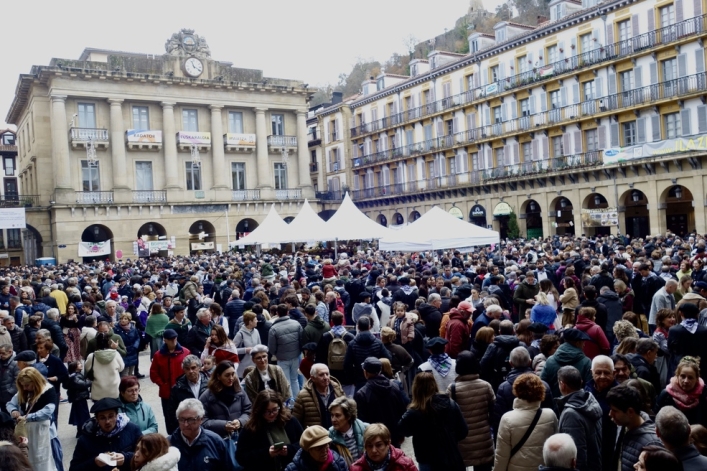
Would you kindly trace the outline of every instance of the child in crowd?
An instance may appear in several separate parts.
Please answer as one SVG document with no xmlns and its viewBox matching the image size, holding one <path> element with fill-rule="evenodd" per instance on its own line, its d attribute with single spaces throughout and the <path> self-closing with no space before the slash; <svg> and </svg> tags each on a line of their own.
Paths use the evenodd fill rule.
<svg viewBox="0 0 707 471">
<path fill-rule="evenodd" d="M 210 376 L 212 373 L 214 369 L 215 365 L 215 357 L 211 355 L 210 355 L 205 358 L 203 362 L 202 371 L 206 373 Z"/>
<path fill-rule="evenodd" d="M 315 342 L 311 342 L 306 344 L 302 347 L 303 359 L 301 360 L 299 370 L 306 380 L 310 378 L 310 374 L 311 368 L 315 361 L 315 356 L 317 345 Z"/>
<path fill-rule="evenodd" d="M 91 381 L 85 378 L 83 374 L 82 362 L 78 361 L 69 363 L 68 368 L 69 377 L 67 386 L 68 402 L 72 404 L 69 419 L 69 424 L 77 426 L 77 432 L 76 437 L 79 437 L 84 424 L 90 419 L 89 410 L 87 405 L 87 401 L 90 396 Z"/>
</svg>

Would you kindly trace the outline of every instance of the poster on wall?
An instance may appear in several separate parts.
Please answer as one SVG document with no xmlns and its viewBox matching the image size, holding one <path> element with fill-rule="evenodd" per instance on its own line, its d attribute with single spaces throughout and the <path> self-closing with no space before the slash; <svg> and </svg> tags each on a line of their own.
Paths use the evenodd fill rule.
<svg viewBox="0 0 707 471">
<path fill-rule="evenodd" d="M 200 250 L 213 250 L 215 246 L 215 242 L 202 242 L 198 243 L 191 243 L 191 249 L 195 251 Z"/>
<path fill-rule="evenodd" d="M 707 134 L 688 137 L 682 137 L 647 143 L 635 146 L 610 148 L 603 151 L 603 164 L 606 165 L 614 164 L 625 161 L 647 157 L 652 157 L 684 152 L 701 151 L 707 150 Z"/>
<path fill-rule="evenodd" d="M 110 255 L 111 251 L 111 245 L 110 240 L 100 242 L 78 242 L 78 257 L 93 257 L 97 256 Z"/>
<path fill-rule="evenodd" d="M 0 208 L 0 229 L 26 229 L 25 208 Z"/>
<path fill-rule="evenodd" d="M 602 209 L 582 209 L 582 213 L 581 215 L 583 227 L 595 227 L 614 226 L 618 226 L 618 213 L 616 208 L 606 208 Z"/>
</svg>

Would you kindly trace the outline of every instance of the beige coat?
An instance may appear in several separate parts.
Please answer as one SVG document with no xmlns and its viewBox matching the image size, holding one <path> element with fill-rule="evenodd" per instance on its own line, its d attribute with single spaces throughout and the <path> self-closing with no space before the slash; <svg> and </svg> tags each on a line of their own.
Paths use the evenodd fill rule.
<svg viewBox="0 0 707 471">
<path fill-rule="evenodd" d="M 469 375 L 457 376 L 455 380 L 455 395 L 451 393 L 452 385 L 447 390 L 447 394 L 455 400 L 460 408 L 469 430 L 468 435 L 458 444 L 465 466 L 479 466 L 493 461 L 494 455 L 493 442 L 489 420 L 489 415 L 496 399 L 491 385 L 487 382 L 482 380 L 476 375 Z"/>
<path fill-rule="evenodd" d="M 414 339 L 415 333 L 414 324 L 415 326 L 415 321 L 411 313 L 407 312 L 403 321 L 400 327 L 401 337 L 401 342 L 403 345 L 410 341 Z M 389 320 L 388 325 L 391 329 L 395 330 L 395 323 L 397 318 L 394 314 Z"/>
<path fill-rule="evenodd" d="M 494 467 L 494 471 L 537 471 L 538 467 L 544 464 L 542 451 L 545 440 L 558 431 L 558 420 L 554 412 L 550 409 L 543 409 L 539 420 L 535 428 L 521 449 L 511 458 L 510 454 L 512 449 L 523 437 L 530 425 L 540 405 L 540 401 L 530 402 L 516 398 L 513 404 L 513 409 L 502 416 L 497 437 L 497 446 Z"/>
<path fill-rule="evenodd" d="M 304 428 L 315 425 L 322 425 L 322 413 L 328 414 L 329 412 L 320 410 L 320 403 L 317 397 L 317 393 L 311 378 L 309 378 L 299 393 L 294 403 L 293 416 L 297 418 Z M 333 391 L 333 399 L 344 395 L 341 385 L 336 378 L 330 376 L 330 381 Z"/>
<path fill-rule="evenodd" d="M 574 310 L 580 304 L 577 292 L 574 288 L 567 288 L 563 294 L 559 298 L 559 300 L 562 304 L 562 309 L 570 309 Z"/>
</svg>

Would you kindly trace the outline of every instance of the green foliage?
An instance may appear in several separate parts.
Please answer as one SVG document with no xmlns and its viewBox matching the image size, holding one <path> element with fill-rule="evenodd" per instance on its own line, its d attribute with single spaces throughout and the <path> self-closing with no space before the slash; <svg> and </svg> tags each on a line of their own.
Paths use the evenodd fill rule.
<svg viewBox="0 0 707 471">
<path fill-rule="evenodd" d="M 509 214 L 507 232 L 508 238 L 517 239 L 520 235 L 520 230 L 517 219 L 517 216 L 514 211 Z"/>
<path fill-rule="evenodd" d="M 380 74 L 381 70 L 381 64 L 377 61 L 371 59 L 367 60 L 359 58 L 356 64 L 354 64 L 350 73 L 348 74 L 339 74 L 339 82 L 336 87 L 336 91 L 342 91 L 345 98 L 351 96 L 361 91 L 361 85 L 363 81 Z"/>
</svg>

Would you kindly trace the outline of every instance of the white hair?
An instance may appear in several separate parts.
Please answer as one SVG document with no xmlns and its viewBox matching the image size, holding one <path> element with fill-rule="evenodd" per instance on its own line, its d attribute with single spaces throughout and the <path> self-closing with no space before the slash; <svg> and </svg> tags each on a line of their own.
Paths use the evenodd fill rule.
<svg viewBox="0 0 707 471">
<path fill-rule="evenodd" d="M 310 370 L 310 376 L 316 376 L 319 370 L 323 368 L 327 369 L 328 371 L 328 367 L 326 364 L 320 363 L 317 363 L 313 364 Z"/>
<path fill-rule="evenodd" d="M 614 371 L 614 365 L 613 361 L 610 357 L 603 355 L 598 355 L 592 359 L 592 372 L 597 366 L 604 365 L 605 365 L 609 367 L 612 372 Z"/>
<path fill-rule="evenodd" d="M 201 402 L 197 399 L 193 398 L 189 398 L 182 401 L 178 406 L 176 412 L 177 419 L 182 412 L 190 410 L 196 412 L 198 418 L 203 418 L 205 414 L 205 410 Z"/>
<path fill-rule="evenodd" d="M 577 455 L 577 448 L 571 436 L 565 433 L 559 433 L 549 437 L 545 442 L 543 449 L 543 458 L 545 465 L 550 468 L 556 467 L 561 468 L 573 469 Z"/>
<path fill-rule="evenodd" d="M 429 303 L 439 300 L 441 300 L 441 298 L 440 294 L 436 293 L 433 293 L 429 295 L 428 300 Z"/>
<path fill-rule="evenodd" d="M 211 317 L 211 312 L 206 308 L 202 308 L 197 311 L 196 316 L 200 319 L 208 316 Z"/>
<path fill-rule="evenodd" d="M 669 286 L 678 286 L 678 281 L 674 279 L 668 279 L 666 282 L 665 286 L 666 288 Z"/>
<path fill-rule="evenodd" d="M 486 313 L 489 314 L 494 312 L 498 312 L 500 313 L 503 311 L 501 307 L 497 304 L 492 304 L 486 308 Z"/>
<path fill-rule="evenodd" d="M 509 356 L 509 361 L 511 365 L 515 368 L 525 367 L 530 365 L 531 361 L 530 356 L 528 350 L 524 347 L 515 347 L 511 352 Z"/>
<path fill-rule="evenodd" d="M 56 308 L 52 308 L 47 311 L 46 316 L 47 317 L 50 319 L 54 320 L 58 319 L 60 314 L 58 309 Z"/>
</svg>

